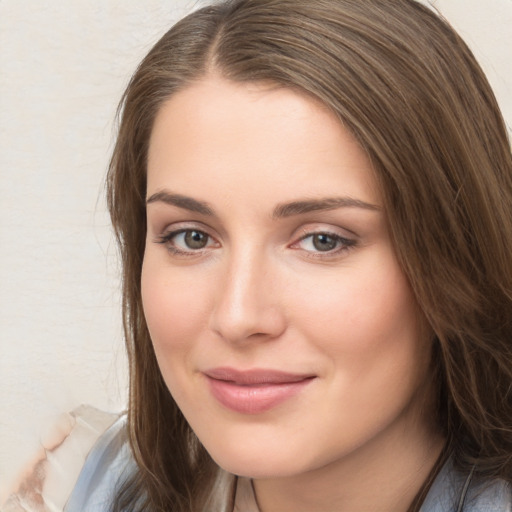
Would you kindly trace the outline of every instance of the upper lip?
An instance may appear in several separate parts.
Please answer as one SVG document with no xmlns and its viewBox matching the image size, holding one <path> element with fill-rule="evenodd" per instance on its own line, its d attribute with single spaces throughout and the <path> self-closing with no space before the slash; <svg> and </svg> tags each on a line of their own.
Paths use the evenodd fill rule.
<svg viewBox="0 0 512 512">
<path fill-rule="evenodd" d="M 268 369 L 262 369 L 258 368 L 245 370 L 239 370 L 228 367 L 219 367 L 206 370 L 204 373 L 206 376 L 216 380 L 220 380 L 233 383 L 239 385 L 277 384 L 293 383 L 316 377 L 312 374 L 303 374 L 291 373 L 278 370 Z"/>
</svg>

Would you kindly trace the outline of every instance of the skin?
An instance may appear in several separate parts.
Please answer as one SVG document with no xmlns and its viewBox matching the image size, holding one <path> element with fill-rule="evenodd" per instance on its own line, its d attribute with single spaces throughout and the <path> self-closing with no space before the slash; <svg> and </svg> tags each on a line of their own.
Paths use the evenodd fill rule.
<svg viewBox="0 0 512 512">
<path fill-rule="evenodd" d="M 169 390 L 206 449 L 220 466 L 235 474 L 251 477 L 261 511 L 406 511 L 438 456 L 443 442 L 428 418 L 432 417 L 429 380 L 430 337 L 392 245 L 371 164 L 353 137 L 327 109 L 313 100 L 290 90 L 263 84 L 236 84 L 210 75 L 172 96 L 160 110 L 151 136 L 148 160 L 148 233 L 142 273 L 142 292 L 145 314 L 159 365 Z M 214 398 L 204 374 L 207 369 L 226 366 L 242 370 L 257 368 L 274 369 L 315 377 L 296 395 L 261 414 L 244 414 L 226 408 Z M 344 198 L 340 204 L 324 203 L 311 212 L 281 205 L 327 198 Z M 203 233 L 200 246 L 190 244 L 194 230 Z"/>
</svg>

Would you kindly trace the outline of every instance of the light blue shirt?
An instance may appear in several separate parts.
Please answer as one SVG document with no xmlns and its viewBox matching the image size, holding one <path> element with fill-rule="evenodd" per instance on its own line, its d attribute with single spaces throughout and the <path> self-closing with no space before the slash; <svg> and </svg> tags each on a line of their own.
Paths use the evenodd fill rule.
<svg viewBox="0 0 512 512">
<path fill-rule="evenodd" d="M 63 512 L 110 512 L 110 506 L 116 494 L 117 486 L 136 470 L 136 465 L 131 455 L 126 430 L 126 417 L 122 416 L 100 438 L 88 456 L 74 489 Z M 471 475 L 464 475 L 456 471 L 448 460 L 437 476 L 421 508 L 421 512 L 512 512 L 512 487 L 503 480 L 488 482 L 481 481 Z M 247 491 L 252 495 L 251 486 L 244 485 L 243 512 L 258 511 L 254 496 L 247 497 Z M 241 510 L 240 503 L 236 503 L 236 509 Z"/>
</svg>

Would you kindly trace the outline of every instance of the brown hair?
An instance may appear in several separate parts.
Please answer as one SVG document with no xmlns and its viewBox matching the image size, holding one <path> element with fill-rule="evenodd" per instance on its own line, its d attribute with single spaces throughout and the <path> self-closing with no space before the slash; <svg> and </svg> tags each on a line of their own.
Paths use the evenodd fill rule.
<svg viewBox="0 0 512 512">
<path fill-rule="evenodd" d="M 309 94 L 327 105 L 352 132 L 371 159 L 382 191 L 390 230 L 399 260 L 435 336 L 434 359 L 438 396 L 439 426 L 450 440 L 455 466 L 467 472 L 473 465 L 481 475 L 512 480 L 512 160 L 504 123 L 489 84 L 469 49 L 448 24 L 414 0 L 231 0 L 198 10 L 175 25 L 151 50 L 135 73 L 122 99 L 119 133 L 108 175 L 108 201 L 122 256 L 124 325 L 130 365 L 129 436 L 138 471 L 118 495 L 115 509 L 192 511 L 217 510 L 210 501 L 218 469 L 195 437 L 164 384 L 155 357 L 142 310 L 140 280 L 145 238 L 146 157 L 153 121 L 162 103 L 178 90 L 214 71 L 235 82 L 268 81 Z"/>
</svg>

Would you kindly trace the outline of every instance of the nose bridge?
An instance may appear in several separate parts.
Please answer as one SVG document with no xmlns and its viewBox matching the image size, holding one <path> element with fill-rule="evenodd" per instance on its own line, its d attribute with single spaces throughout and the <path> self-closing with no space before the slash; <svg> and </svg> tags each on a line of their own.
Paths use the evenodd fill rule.
<svg viewBox="0 0 512 512">
<path fill-rule="evenodd" d="M 274 272 L 264 250 L 260 247 L 247 245 L 232 250 L 224 262 L 224 269 L 213 309 L 212 328 L 225 339 L 231 341 L 241 341 L 255 336 L 271 338 L 279 335 L 284 328 L 284 317 L 275 292 Z"/>
</svg>

